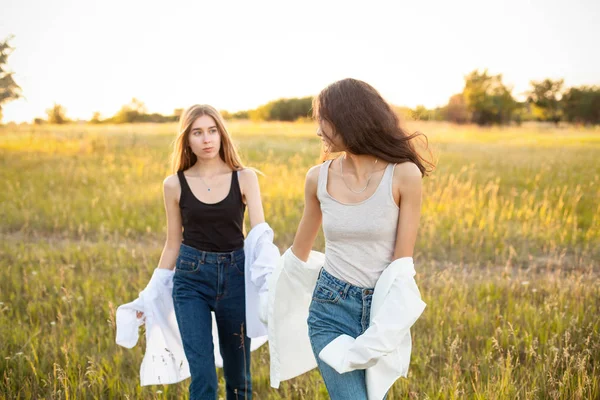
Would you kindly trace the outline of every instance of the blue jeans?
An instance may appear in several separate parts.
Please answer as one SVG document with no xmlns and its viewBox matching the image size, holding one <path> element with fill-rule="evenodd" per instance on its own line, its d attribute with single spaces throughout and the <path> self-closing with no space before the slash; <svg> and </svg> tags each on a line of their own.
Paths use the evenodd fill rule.
<svg viewBox="0 0 600 400">
<path fill-rule="evenodd" d="M 223 368 L 226 385 L 226 400 L 252 399 L 250 364 L 250 338 L 246 336 L 245 302 L 244 253 L 243 249 L 227 253 L 204 252 L 182 244 L 176 264 L 174 279 L 173 296 L 175 311 L 186 357 L 189 363 L 191 375 L 190 400 L 213 400 L 217 398 L 218 384 L 214 360 L 214 348 L 212 336 L 212 321 L 211 312 L 215 313 L 217 323 L 221 355 L 223 359 Z"/>
<path fill-rule="evenodd" d="M 323 348 L 339 335 L 346 334 L 355 338 L 363 333 L 369 327 L 370 313 L 373 290 L 354 286 L 333 276 L 322 268 L 313 293 L 313 298 L 309 310 L 308 324 L 309 334 L 313 352 L 317 360 L 318 366 L 331 400 L 366 400 L 367 396 L 365 370 L 356 370 L 341 374 L 319 359 L 318 355 Z"/>
</svg>

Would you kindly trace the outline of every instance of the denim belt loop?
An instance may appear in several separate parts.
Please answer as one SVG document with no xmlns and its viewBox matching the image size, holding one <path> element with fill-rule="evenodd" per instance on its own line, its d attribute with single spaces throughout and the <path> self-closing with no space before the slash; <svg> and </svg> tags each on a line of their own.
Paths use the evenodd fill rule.
<svg viewBox="0 0 600 400">
<path fill-rule="evenodd" d="M 343 293 L 343 297 L 344 299 L 346 298 L 351 287 L 351 285 L 349 284 L 345 284 L 344 287 Z"/>
</svg>

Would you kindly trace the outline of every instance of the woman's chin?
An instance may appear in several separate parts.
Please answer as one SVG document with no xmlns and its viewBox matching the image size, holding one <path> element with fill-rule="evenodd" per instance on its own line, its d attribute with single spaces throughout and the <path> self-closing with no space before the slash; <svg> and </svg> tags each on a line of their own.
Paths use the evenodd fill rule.
<svg viewBox="0 0 600 400">
<path fill-rule="evenodd" d="M 203 153 L 199 153 L 201 154 L 197 155 L 198 160 L 205 161 L 209 161 L 213 160 L 218 157 L 218 153 L 208 153 L 210 154 Z"/>
</svg>

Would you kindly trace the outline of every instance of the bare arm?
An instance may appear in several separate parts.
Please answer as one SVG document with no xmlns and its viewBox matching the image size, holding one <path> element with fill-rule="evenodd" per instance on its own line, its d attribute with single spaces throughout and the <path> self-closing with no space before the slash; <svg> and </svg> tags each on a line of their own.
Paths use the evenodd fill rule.
<svg viewBox="0 0 600 400">
<path fill-rule="evenodd" d="M 181 189 L 177 175 L 171 175 L 164 180 L 163 187 L 164 201 L 167 219 L 167 238 L 161 256 L 158 267 L 164 269 L 174 269 L 177 258 L 179 254 L 179 250 L 182 240 L 182 224 L 179 204 L 179 200 Z"/>
<path fill-rule="evenodd" d="M 310 168 L 306 176 L 305 189 L 305 203 L 304 212 L 295 236 L 292 248 L 293 253 L 301 260 L 306 261 L 308 258 L 322 221 L 322 214 L 319 201 L 317 197 L 317 188 L 319 172 L 321 165 Z"/>
<path fill-rule="evenodd" d="M 265 222 L 264 212 L 261 197 L 260 188 L 257 175 L 255 171 L 251 169 L 245 169 L 239 172 L 242 194 L 248 207 L 251 229 L 258 224 Z"/>
<path fill-rule="evenodd" d="M 399 193 L 399 207 L 400 207 L 395 248 L 393 260 L 404 257 L 412 257 L 416 240 L 420 218 L 422 187 L 422 176 L 415 164 L 407 162 L 396 166 L 394 174 L 394 185 Z"/>
</svg>

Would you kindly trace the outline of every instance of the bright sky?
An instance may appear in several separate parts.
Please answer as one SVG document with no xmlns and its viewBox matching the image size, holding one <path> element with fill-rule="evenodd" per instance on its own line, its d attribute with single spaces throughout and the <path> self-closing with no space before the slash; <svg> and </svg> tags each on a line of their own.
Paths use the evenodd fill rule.
<svg viewBox="0 0 600 400">
<path fill-rule="evenodd" d="M 252 108 L 278 98 L 313 95 L 329 83 L 347 77 L 362 79 L 373 85 L 392 103 L 413 107 L 419 104 L 432 107 L 445 104 L 450 96 L 462 90 L 464 75 L 477 68 L 489 68 L 491 73 L 503 73 L 505 83 L 513 86 L 515 96 L 526 90 L 530 80 L 564 77 L 567 85 L 600 84 L 600 53 L 597 41 L 600 37 L 600 0 L 516 0 L 492 1 L 478 0 L 348 1 L 306 0 L 295 2 L 280 0 L 229 1 L 51 0 L 2 0 L 0 19 L 0 40 L 11 34 L 16 35 L 11 43 L 16 49 L 9 58 L 9 65 L 26 98 L 4 105 L 4 121 L 30 121 L 35 117 L 46 117 L 45 110 L 55 102 L 66 106 L 68 117 L 89 119 L 96 110 L 109 117 L 134 96 L 144 102 L 150 112 L 172 113 L 173 109 L 203 102 L 230 111 Z"/>
</svg>

